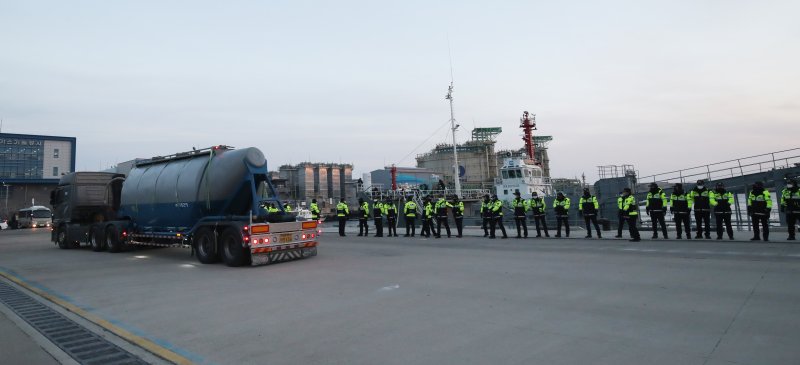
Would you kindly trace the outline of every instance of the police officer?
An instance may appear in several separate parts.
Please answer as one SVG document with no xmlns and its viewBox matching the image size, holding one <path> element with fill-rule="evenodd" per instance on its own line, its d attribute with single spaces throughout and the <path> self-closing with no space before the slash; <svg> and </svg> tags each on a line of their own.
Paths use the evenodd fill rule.
<svg viewBox="0 0 800 365">
<path fill-rule="evenodd" d="M 489 237 L 489 232 L 491 217 L 491 204 L 490 197 L 488 194 L 483 196 L 484 198 L 481 204 L 480 212 L 482 220 L 482 228 L 484 231 L 484 237 Z"/>
<path fill-rule="evenodd" d="M 536 237 L 541 237 L 541 232 L 540 228 L 543 228 L 546 237 L 550 237 L 549 234 L 546 222 L 546 204 L 543 198 L 538 196 L 538 192 L 533 192 L 532 197 L 529 202 L 529 206 L 532 211 L 533 216 L 536 227 L 537 233 Z"/>
<path fill-rule="evenodd" d="M 376 233 L 374 237 L 383 237 L 383 205 L 380 200 L 374 200 L 372 212 L 373 213 L 373 217 Z"/>
<path fill-rule="evenodd" d="M 665 220 L 665 216 L 668 205 L 667 197 L 663 190 L 655 183 L 651 183 L 649 187 L 650 189 L 646 197 L 646 201 L 645 202 L 647 215 L 650 216 L 653 233 L 652 238 L 654 239 L 658 238 L 658 224 L 660 224 L 664 239 L 668 238 Z"/>
<path fill-rule="evenodd" d="M 276 207 L 274 203 L 269 203 L 267 210 L 268 214 L 275 214 L 280 212 L 280 210 Z"/>
<path fill-rule="evenodd" d="M 453 195 L 453 201 L 451 202 L 452 210 L 457 230 L 457 236 L 455 237 L 462 238 L 463 224 L 464 202 L 460 201 L 458 195 Z"/>
<path fill-rule="evenodd" d="M 347 221 L 349 214 L 349 208 L 345 202 L 345 198 L 341 198 L 339 202 L 336 207 L 337 211 L 337 215 L 339 226 L 339 235 L 343 237 L 345 236 L 345 225 Z"/>
<path fill-rule="evenodd" d="M 430 196 L 426 196 L 424 199 L 423 210 L 423 224 L 421 236 L 428 237 L 435 233 L 433 225 L 434 207 Z"/>
<path fill-rule="evenodd" d="M 757 241 L 761 239 L 759 225 L 763 230 L 763 240 L 768 242 L 769 232 L 769 216 L 772 206 L 772 201 L 769 192 L 764 187 L 762 182 L 758 181 L 753 185 L 752 190 L 749 194 L 747 202 L 748 210 L 748 214 L 752 217 L 753 223 L 753 227 L 754 237 L 750 240 Z"/>
<path fill-rule="evenodd" d="M 512 206 L 514 210 L 514 216 L 517 233 L 516 238 L 522 238 L 523 236 L 521 234 L 524 230 L 524 239 L 528 237 L 528 231 L 526 221 L 526 212 L 530 209 L 527 201 L 521 198 L 519 190 L 514 192 L 515 197 L 512 202 Z"/>
<path fill-rule="evenodd" d="M 788 227 L 788 232 L 789 234 L 787 240 L 795 240 L 796 228 L 797 221 L 800 216 L 800 189 L 798 186 L 797 181 L 793 179 L 788 181 L 785 189 L 783 189 L 781 196 L 781 201 L 780 210 L 785 213 Z"/>
<path fill-rule="evenodd" d="M 507 238 L 507 234 L 503 222 L 503 202 L 498 199 L 497 195 L 492 195 L 492 199 L 490 203 L 491 219 L 490 223 L 491 229 L 490 238 L 492 239 L 496 238 L 495 234 L 496 228 L 500 228 L 503 234 L 502 238 L 505 239 Z"/>
<path fill-rule="evenodd" d="M 396 227 L 397 223 L 397 207 L 394 203 L 390 198 L 386 198 L 386 199 L 382 206 L 383 208 L 383 213 L 387 218 L 388 237 L 397 237 Z"/>
<path fill-rule="evenodd" d="M 415 223 L 415 219 L 418 211 L 417 204 L 413 201 L 411 197 L 408 197 L 404 206 L 404 211 L 406 226 L 405 228 L 406 230 L 404 237 L 414 237 L 416 229 Z"/>
<path fill-rule="evenodd" d="M 291 206 L 287 203 L 285 203 L 283 207 L 284 208 L 284 212 L 288 212 L 291 211 Z"/>
<path fill-rule="evenodd" d="M 447 237 L 450 238 L 451 234 L 447 215 L 448 211 L 447 209 L 453 207 L 445 198 L 443 194 L 435 204 L 435 208 L 437 220 L 436 238 L 440 238 L 441 234 L 442 224 L 444 224 L 447 233 Z"/>
<path fill-rule="evenodd" d="M 627 220 L 626 215 L 623 209 L 623 203 L 624 201 L 623 192 L 619 192 L 617 200 L 618 212 L 618 232 L 615 238 L 622 238 L 622 232 L 624 224 Z"/>
<path fill-rule="evenodd" d="M 359 198 L 359 232 L 358 236 L 368 236 L 368 229 L 369 207 L 369 203 L 365 202 L 363 198 Z"/>
<path fill-rule="evenodd" d="M 555 237 L 561 237 L 561 228 L 563 224 L 565 228 L 566 237 L 569 237 L 570 230 L 569 225 L 569 218 L 568 214 L 571 202 L 569 198 L 564 196 L 563 192 L 559 191 L 556 198 L 553 202 L 553 207 L 556 215 L 557 225 L 557 232 Z"/>
<path fill-rule="evenodd" d="M 597 214 L 599 207 L 599 203 L 596 197 L 591 194 L 589 188 L 584 188 L 583 195 L 579 200 L 579 215 L 582 215 L 584 219 L 587 232 L 586 238 L 592 238 L 592 230 L 589 222 L 591 222 L 595 228 L 598 238 L 602 238 L 600 228 L 597 219 Z"/>
<path fill-rule="evenodd" d="M 316 199 L 312 199 L 310 206 L 309 210 L 310 208 L 311 216 L 312 220 L 319 221 L 320 214 L 320 210 L 318 205 Z"/>
<path fill-rule="evenodd" d="M 637 226 L 638 212 L 638 208 L 637 203 L 635 197 L 631 193 L 631 189 L 626 187 L 623 191 L 623 210 L 626 215 L 629 228 L 629 233 L 631 237 L 629 241 L 633 242 L 637 242 L 641 241 Z"/>
<path fill-rule="evenodd" d="M 710 199 L 711 205 L 714 209 L 716 230 L 717 235 L 716 239 L 721 240 L 723 236 L 723 222 L 726 228 L 729 239 L 733 241 L 733 231 L 731 223 L 732 210 L 731 207 L 734 203 L 734 198 L 733 194 L 725 189 L 724 184 L 720 182 L 716 184 L 715 190 L 711 192 Z"/>
<path fill-rule="evenodd" d="M 696 185 L 689 194 L 693 202 L 694 208 L 697 233 L 696 234 L 696 238 L 702 238 L 703 228 L 703 224 L 705 224 L 705 239 L 711 239 L 710 232 L 710 190 L 704 186 L 704 180 L 698 180 Z"/>
<path fill-rule="evenodd" d="M 676 225 L 677 240 L 682 238 L 682 227 L 686 234 L 686 239 L 691 239 L 690 216 L 692 205 L 692 199 L 690 194 L 686 194 L 681 183 L 676 183 L 673 187 L 673 191 L 670 197 L 669 206 Z"/>
</svg>

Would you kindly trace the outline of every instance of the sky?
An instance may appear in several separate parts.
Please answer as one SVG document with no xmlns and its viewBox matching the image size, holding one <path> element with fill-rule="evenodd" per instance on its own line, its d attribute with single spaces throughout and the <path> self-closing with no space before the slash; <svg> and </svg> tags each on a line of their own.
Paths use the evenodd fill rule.
<svg viewBox="0 0 800 365">
<path fill-rule="evenodd" d="M 449 106 L 444 98 L 453 74 L 455 117 L 459 125 L 458 142 L 468 140 L 473 127 L 503 127 L 497 148 L 522 148 L 519 118 L 524 110 L 537 114 L 538 133 L 554 137 L 549 149 L 553 177 L 595 176 L 598 165 L 632 164 L 644 175 L 800 146 L 800 1 L 415 1 L 0 1 L 0 114 L 4 132 L 77 137 L 77 170 L 95 170 L 138 157 L 150 157 L 219 144 L 262 149 L 272 170 L 283 164 L 308 161 L 353 163 L 355 176 L 389 165 L 414 166 L 414 156 L 448 139 Z"/>
</svg>

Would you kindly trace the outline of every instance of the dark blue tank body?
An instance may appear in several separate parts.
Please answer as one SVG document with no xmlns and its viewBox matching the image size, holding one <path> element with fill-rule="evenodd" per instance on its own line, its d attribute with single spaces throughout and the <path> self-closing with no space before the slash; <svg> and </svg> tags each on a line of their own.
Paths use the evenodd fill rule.
<svg viewBox="0 0 800 365">
<path fill-rule="evenodd" d="M 215 217 L 248 216 L 258 205 L 256 184 L 266 178 L 267 164 L 262 152 L 254 147 L 236 150 L 221 149 L 162 161 L 152 160 L 137 164 L 126 177 L 121 193 L 119 216 L 130 219 L 139 232 L 188 232 L 200 222 Z"/>
</svg>

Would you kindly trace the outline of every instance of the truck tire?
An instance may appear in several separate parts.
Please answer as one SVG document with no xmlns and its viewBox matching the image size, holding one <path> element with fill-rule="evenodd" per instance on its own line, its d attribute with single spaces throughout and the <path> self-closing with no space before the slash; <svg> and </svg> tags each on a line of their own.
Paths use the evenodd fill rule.
<svg viewBox="0 0 800 365">
<path fill-rule="evenodd" d="M 125 248 L 125 244 L 119 240 L 119 235 L 118 237 L 116 226 L 111 225 L 106 228 L 105 233 L 105 242 L 108 248 L 109 252 L 115 253 L 123 251 Z"/>
<path fill-rule="evenodd" d="M 92 229 L 89 233 L 88 239 L 91 247 L 93 251 L 98 252 L 105 251 L 107 247 L 106 246 L 105 235 L 99 232 L 103 231 L 100 229 Z"/>
<path fill-rule="evenodd" d="M 234 228 L 229 228 L 224 231 L 220 241 L 221 241 L 221 249 L 224 262 L 227 266 L 234 267 L 245 265 L 250 257 L 249 252 L 242 244 L 242 235 Z"/>
<path fill-rule="evenodd" d="M 57 228 L 56 233 L 56 242 L 59 248 L 62 249 L 67 249 L 72 248 L 72 245 L 68 242 L 67 231 L 65 225 L 61 225 Z"/>
<path fill-rule="evenodd" d="M 196 251 L 198 260 L 204 264 L 211 264 L 219 261 L 219 256 L 217 246 L 217 241 L 214 232 L 208 228 L 199 228 L 197 232 L 194 234 L 193 241 L 195 251 Z"/>
</svg>

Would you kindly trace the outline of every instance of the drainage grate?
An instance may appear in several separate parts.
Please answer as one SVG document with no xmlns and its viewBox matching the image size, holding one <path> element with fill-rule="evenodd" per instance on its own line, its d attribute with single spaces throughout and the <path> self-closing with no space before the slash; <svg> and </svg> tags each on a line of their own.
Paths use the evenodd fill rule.
<svg viewBox="0 0 800 365">
<path fill-rule="evenodd" d="M 142 359 L 120 348 L 59 313 L 40 303 L 28 295 L 5 283 L 0 281 L 0 300 L 20 317 L 69 355 L 79 363 L 88 365 L 101 364 L 147 364 Z"/>
</svg>

